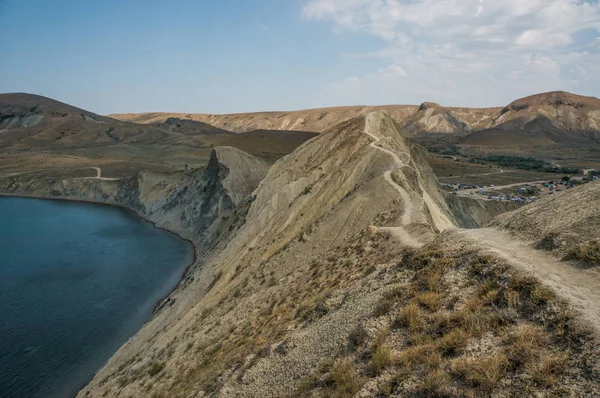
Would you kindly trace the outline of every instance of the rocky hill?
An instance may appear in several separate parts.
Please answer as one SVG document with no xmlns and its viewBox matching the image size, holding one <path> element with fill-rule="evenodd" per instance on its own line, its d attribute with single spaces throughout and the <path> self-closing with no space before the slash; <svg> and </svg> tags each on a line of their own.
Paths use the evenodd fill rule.
<svg viewBox="0 0 600 398">
<path fill-rule="evenodd" d="M 435 103 L 423 103 L 415 113 L 409 118 L 402 122 L 402 129 L 405 134 L 416 134 L 439 133 L 465 135 L 472 131 L 472 127 L 455 114 L 454 112 Z"/>
</svg>

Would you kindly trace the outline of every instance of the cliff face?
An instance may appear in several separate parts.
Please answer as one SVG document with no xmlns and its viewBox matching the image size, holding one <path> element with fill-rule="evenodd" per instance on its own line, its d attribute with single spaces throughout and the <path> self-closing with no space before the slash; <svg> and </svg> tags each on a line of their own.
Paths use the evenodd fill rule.
<svg viewBox="0 0 600 398">
<path fill-rule="evenodd" d="M 120 179 L 78 178 L 69 179 L 39 178 L 23 175 L 0 179 L 0 191 L 7 194 L 62 199 L 80 200 L 119 205 L 130 209 L 154 222 L 157 226 L 177 232 L 181 236 L 194 242 L 200 250 L 214 245 L 214 237 L 222 218 L 232 211 L 245 198 L 249 196 L 266 174 L 268 167 L 264 162 L 232 147 L 218 147 L 212 151 L 209 163 L 206 168 L 188 173 L 176 173 L 164 174 L 144 172 L 129 178 Z"/>
</svg>

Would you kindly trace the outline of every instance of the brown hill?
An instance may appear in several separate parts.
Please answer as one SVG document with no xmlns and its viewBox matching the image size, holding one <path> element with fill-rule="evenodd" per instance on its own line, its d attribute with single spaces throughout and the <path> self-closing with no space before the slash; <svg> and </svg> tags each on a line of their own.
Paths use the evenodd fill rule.
<svg viewBox="0 0 600 398">
<path fill-rule="evenodd" d="M 406 134 L 421 134 L 436 133 L 459 134 L 469 134 L 472 130 L 471 126 L 460 118 L 454 112 L 435 103 L 423 103 L 415 113 L 409 118 L 402 122 L 402 131 Z"/>
<path fill-rule="evenodd" d="M 248 132 L 236 134 L 224 141 L 222 145 L 234 147 L 256 156 L 264 157 L 270 159 L 277 159 L 292 152 L 299 146 L 305 142 L 319 135 L 318 133 L 288 130 L 256 130 Z"/>
<path fill-rule="evenodd" d="M 200 121 L 222 128 L 238 132 L 243 132 L 261 129 L 292 130 L 322 132 L 335 125 L 355 117 L 364 115 L 374 110 L 385 110 L 402 128 L 405 133 L 411 135 L 434 133 L 455 134 L 460 136 L 468 135 L 461 143 L 467 145 L 484 145 L 496 146 L 519 145 L 532 146 L 559 143 L 587 142 L 591 139 L 600 139 L 600 100 L 596 98 L 580 96 L 564 92 L 551 92 L 531 96 L 517 100 L 503 108 L 468 108 L 446 107 L 431 103 L 424 103 L 420 107 L 411 105 L 393 105 L 372 107 L 364 106 L 327 108 L 288 112 L 270 112 L 222 115 L 157 113 L 117 114 L 111 116 L 120 120 L 147 124 L 163 122 L 170 117 Z"/>
<path fill-rule="evenodd" d="M 596 98 L 580 96 L 564 92 L 550 92 L 523 98 L 513 102 L 501 110 L 499 114 L 481 125 L 486 130 L 470 135 L 460 142 L 466 145 L 492 146 L 529 145 L 550 145 L 558 143 L 583 143 L 600 139 L 600 100 Z"/>
<path fill-rule="evenodd" d="M 162 123 L 158 123 L 153 125 L 157 128 L 172 132 L 180 133 L 184 135 L 192 136 L 218 134 L 235 135 L 233 132 L 215 127 L 209 124 L 188 119 L 183 119 L 172 117 Z"/>
<path fill-rule="evenodd" d="M 222 128 L 238 132 L 244 132 L 263 129 L 268 130 L 288 130 L 322 132 L 340 123 L 358 116 L 363 116 L 373 111 L 383 110 L 388 112 L 393 119 L 401 125 L 415 122 L 415 115 L 419 110 L 420 106 L 410 105 L 388 105 L 384 106 L 358 106 L 323 108 L 286 112 L 271 112 L 226 114 L 222 115 L 206 114 L 163 113 L 113 114 L 109 116 L 119 120 L 145 124 L 161 123 L 171 117 L 200 121 Z M 468 130 L 469 126 L 476 125 L 489 119 L 502 108 L 442 108 L 444 113 L 451 115 L 449 124 L 453 124 L 456 119 L 459 133 Z M 411 132 L 416 134 L 422 132 L 417 128 L 413 128 Z M 451 131 L 446 126 L 443 131 Z M 463 123 L 467 125 L 466 129 Z"/>
<path fill-rule="evenodd" d="M 13 94 L 0 94 L 0 147 L 11 147 L 15 149 L 32 148 L 53 149 L 109 145 L 121 143 L 142 143 L 174 141 L 191 143 L 186 136 L 213 134 L 221 134 L 228 135 L 233 133 L 199 122 L 179 121 L 175 119 L 167 119 L 164 123 L 153 125 L 144 125 L 125 122 L 92 113 L 45 97 L 30 94 L 17 93 Z"/>
</svg>

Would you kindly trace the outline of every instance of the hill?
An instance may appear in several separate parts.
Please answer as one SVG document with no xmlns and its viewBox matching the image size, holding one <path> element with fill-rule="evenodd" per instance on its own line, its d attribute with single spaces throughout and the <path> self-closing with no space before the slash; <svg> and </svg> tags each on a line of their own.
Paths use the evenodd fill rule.
<svg viewBox="0 0 600 398">
<path fill-rule="evenodd" d="M 286 112 L 268 112 L 215 115 L 211 114 L 151 113 L 127 114 L 113 114 L 109 116 L 119 120 L 139 123 L 150 124 L 164 121 L 170 117 L 175 117 L 191 120 L 203 121 L 212 125 L 238 132 L 245 132 L 262 129 L 269 130 L 290 130 L 314 132 L 322 132 L 340 123 L 355 117 L 366 115 L 370 112 L 382 110 L 388 112 L 393 119 L 402 126 L 408 126 L 413 124 L 422 117 L 428 118 L 432 117 L 432 121 L 427 121 L 431 126 L 422 130 L 418 127 L 411 130 L 410 134 L 435 132 L 438 123 L 444 125 L 441 132 L 449 132 L 453 130 L 447 126 L 456 124 L 458 128 L 457 132 L 464 132 L 488 119 L 502 108 L 444 108 L 437 105 L 433 116 L 419 106 L 409 105 L 387 105 L 385 106 L 358 106 L 323 108 Z M 436 117 L 441 113 L 448 116 L 449 122 L 435 122 Z M 429 107 L 429 103 L 425 103 L 424 107 Z"/>
<path fill-rule="evenodd" d="M 221 144 L 234 147 L 251 154 L 270 159 L 277 159 L 292 152 L 303 143 L 317 136 L 318 133 L 307 132 L 303 131 L 281 130 L 256 130 L 248 132 L 241 133 L 234 135 Z"/>
<path fill-rule="evenodd" d="M 0 147 L 27 148 L 59 148 L 101 145 L 122 142 L 131 142 L 169 139 L 175 137 L 169 131 L 152 126 L 145 126 L 126 123 L 102 116 L 47 98 L 35 95 L 19 94 L 0 94 Z"/>
<path fill-rule="evenodd" d="M 150 124 L 164 121 L 170 117 L 178 117 L 183 119 L 201 121 L 222 128 L 238 132 L 244 132 L 260 129 L 290 130 L 320 132 L 349 119 L 379 110 L 386 110 L 408 135 L 446 134 L 465 137 L 460 141 L 460 145 L 477 146 L 545 146 L 557 144 L 584 144 L 600 138 L 600 99 L 581 96 L 564 92 L 552 92 L 534 95 L 517 100 L 502 108 L 467 108 L 445 107 L 432 103 L 424 103 L 420 106 L 408 105 L 394 105 L 370 107 L 365 106 L 326 108 L 287 112 L 270 112 L 223 115 L 155 113 L 127 114 L 110 115 L 119 120 Z"/>
<path fill-rule="evenodd" d="M 572 189 L 566 192 L 558 192 L 521 209 L 503 215 L 494 220 L 493 225 L 511 232 L 543 249 L 554 251 L 557 255 L 583 261 L 594 260 L 600 266 L 600 246 L 598 242 L 600 231 L 600 208 L 595 204 L 600 203 L 600 181 L 589 183 Z M 587 254 L 590 258 L 577 258 L 581 254 Z"/>
<path fill-rule="evenodd" d="M 491 146 L 502 146 L 521 145 L 528 146 L 562 144 L 584 143 L 600 139 L 600 100 L 596 98 L 580 96 L 564 92 L 551 92 L 523 98 L 513 102 L 504 108 L 489 121 L 482 123 L 484 130 L 473 134 L 461 140 L 461 144 L 468 145 Z"/>
<path fill-rule="evenodd" d="M 406 134 L 419 134 L 440 133 L 466 135 L 472 131 L 472 127 L 451 110 L 443 107 L 435 103 L 423 103 L 415 113 L 406 120 L 402 122 L 402 131 Z"/>
</svg>

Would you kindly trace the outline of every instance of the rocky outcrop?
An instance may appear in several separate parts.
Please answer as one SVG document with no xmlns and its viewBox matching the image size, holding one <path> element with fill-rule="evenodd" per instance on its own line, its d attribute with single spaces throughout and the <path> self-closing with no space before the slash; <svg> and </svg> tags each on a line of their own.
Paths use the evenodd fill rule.
<svg viewBox="0 0 600 398">
<path fill-rule="evenodd" d="M 198 248 L 203 250 L 214 245 L 216 231 L 221 224 L 221 218 L 227 216 L 241 201 L 249 196 L 267 172 L 269 166 L 257 158 L 231 147 L 217 147 L 212 151 L 207 168 L 185 173 L 174 173 L 166 174 L 143 172 L 132 177 L 113 181 L 94 178 L 57 179 L 51 178 L 40 178 L 23 175 L 0 179 L 0 192 L 7 194 L 59 199 L 88 201 L 118 205 L 130 209 L 153 222 L 158 226 L 175 232 L 195 243 Z"/>
</svg>

